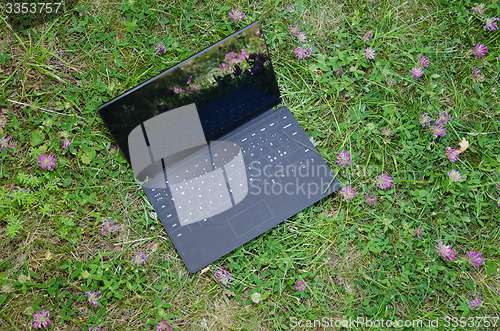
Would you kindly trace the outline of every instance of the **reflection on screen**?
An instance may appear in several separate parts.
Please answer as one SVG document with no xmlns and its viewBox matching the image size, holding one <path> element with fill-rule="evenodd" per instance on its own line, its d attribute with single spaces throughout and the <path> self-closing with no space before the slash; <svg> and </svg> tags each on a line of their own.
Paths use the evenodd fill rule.
<svg viewBox="0 0 500 331">
<path fill-rule="evenodd" d="M 130 157 L 128 146 L 128 135 L 132 130 L 145 121 L 170 110 L 189 104 L 195 103 L 205 136 L 208 141 L 215 140 L 248 120 L 280 103 L 280 94 L 261 28 L 260 23 L 255 23 L 161 74 L 153 78 L 100 107 L 99 112 L 129 163 Z"/>
</svg>

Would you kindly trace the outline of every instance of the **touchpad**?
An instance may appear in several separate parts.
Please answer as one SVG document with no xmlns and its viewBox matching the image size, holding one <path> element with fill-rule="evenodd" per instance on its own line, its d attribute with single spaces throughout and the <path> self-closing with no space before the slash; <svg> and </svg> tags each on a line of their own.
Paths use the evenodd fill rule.
<svg viewBox="0 0 500 331">
<path fill-rule="evenodd" d="M 240 237 L 262 224 L 271 219 L 274 215 L 265 200 L 262 200 L 247 208 L 236 215 L 228 219 L 228 223 L 231 228 L 237 237 Z"/>
</svg>

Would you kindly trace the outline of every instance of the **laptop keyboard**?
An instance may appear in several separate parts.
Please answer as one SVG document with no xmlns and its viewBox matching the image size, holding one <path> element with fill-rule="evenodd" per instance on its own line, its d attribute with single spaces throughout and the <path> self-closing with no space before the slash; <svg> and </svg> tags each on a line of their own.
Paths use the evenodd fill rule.
<svg viewBox="0 0 500 331">
<path fill-rule="evenodd" d="M 265 165 L 294 164 L 298 166 L 307 162 L 314 163 L 313 153 L 317 154 L 315 149 L 303 145 L 304 137 L 299 140 L 303 143 L 296 142 L 296 138 L 302 130 L 296 121 L 289 115 L 279 116 L 273 116 L 278 119 L 274 121 L 259 121 L 250 127 L 229 137 L 224 137 L 225 140 L 236 142 L 241 148 L 247 169 L 248 178 L 251 182 L 260 178 L 250 176 L 251 164 Z M 174 203 L 174 199 L 170 191 L 167 179 L 167 189 L 158 189 L 144 188 L 151 202 L 170 235 L 180 239 L 198 228 L 203 228 L 204 222 L 210 222 L 211 218 L 204 219 L 201 221 L 184 226 L 179 225 L 182 220 L 179 220 Z M 221 205 L 217 195 L 208 199 L 204 199 L 203 208 L 214 209 Z M 280 179 L 266 176 L 266 180 L 275 183 Z M 192 205 L 200 205 L 198 200 Z M 187 192 L 193 191 L 188 188 Z"/>
</svg>

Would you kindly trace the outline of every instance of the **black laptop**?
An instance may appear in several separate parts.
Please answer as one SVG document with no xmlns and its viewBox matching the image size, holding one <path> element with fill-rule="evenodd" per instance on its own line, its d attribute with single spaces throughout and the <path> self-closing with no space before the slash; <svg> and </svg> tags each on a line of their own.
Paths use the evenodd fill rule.
<svg viewBox="0 0 500 331">
<path fill-rule="evenodd" d="M 281 97 L 260 23 L 256 22 L 99 107 L 99 113 L 126 159 L 131 165 L 136 179 L 144 191 L 189 271 L 193 273 L 197 271 L 338 189 L 340 185 L 297 121 L 286 107 L 279 107 Z"/>
</svg>

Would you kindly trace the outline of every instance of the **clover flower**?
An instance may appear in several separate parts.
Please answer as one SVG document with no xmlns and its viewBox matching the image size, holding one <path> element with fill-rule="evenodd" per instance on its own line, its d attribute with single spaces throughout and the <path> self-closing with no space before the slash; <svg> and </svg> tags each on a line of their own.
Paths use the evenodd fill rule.
<svg viewBox="0 0 500 331">
<path fill-rule="evenodd" d="M 1 288 L 0 293 L 11 293 L 15 290 L 14 289 L 11 284 L 4 284 Z"/>
<path fill-rule="evenodd" d="M 446 153 L 449 160 L 449 161 L 453 163 L 457 161 L 458 160 L 459 152 L 458 150 L 447 147 L 446 149 Z"/>
<path fill-rule="evenodd" d="M 298 26 L 298 25 L 297 23 L 295 27 L 294 27 L 291 25 L 290 24 L 288 28 L 292 35 L 297 36 L 300 34 L 300 30 Z"/>
<path fill-rule="evenodd" d="M 451 249 L 451 245 L 444 245 L 444 243 L 443 242 L 439 242 L 437 246 L 435 246 L 435 248 L 438 253 L 438 255 L 442 257 L 446 260 L 452 261 L 455 260 L 456 251 L 453 249 Z"/>
<path fill-rule="evenodd" d="M 416 228 L 414 234 L 415 235 L 420 239 L 421 239 L 422 231 L 422 226 L 420 226 Z"/>
<path fill-rule="evenodd" d="M 366 200 L 367 203 L 372 206 L 376 203 L 377 200 L 375 196 L 372 196 L 367 193 L 365 196 Z"/>
<path fill-rule="evenodd" d="M 474 51 L 476 58 L 480 58 L 484 56 L 487 52 L 488 48 L 483 44 L 478 43 L 478 44 L 473 47 L 472 48 L 473 52 Z"/>
<path fill-rule="evenodd" d="M 41 329 L 42 325 L 46 330 L 50 323 L 50 311 L 45 311 L 43 308 L 41 311 L 37 311 L 37 312 L 33 314 L 33 325 L 34 329 Z"/>
<path fill-rule="evenodd" d="M 101 228 L 101 233 L 106 236 L 111 232 L 113 232 L 119 229 L 117 225 L 116 225 L 114 221 L 109 221 L 105 218 L 103 218 L 103 220 Z"/>
<path fill-rule="evenodd" d="M 386 83 L 389 85 L 393 86 L 397 84 L 396 82 L 393 78 L 391 79 L 388 77 L 386 77 Z"/>
<path fill-rule="evenodd" d="M 147 257 L 145 254 L 142 253 L 138 253 L 132 260 L 132 264 L 137 267 L 141 267 L 141 266 L 145 265 Z"/>
<path fill-rule="evenodd" d="M 481 253 L 473 251 L 471 251 L 467 253 L 467 259 L 470 265 L 477 269 L 477 267 L 483 264 L 484 260 L 482 256 L 481 257 Z"/>
<path fill-rule="evenodd" d="M 453 170 L 451 170 L 451 171 L 447 173 L 449 177 L 450 182 L 460 182 L 462 178 L 462 177 L 459 171 Z"/>
<path fill-rule="evenodd" d="M 88 291 L 90 292 L 85 292 L 85 294 L 88 298 L 88 302 L 94 306 L 94 308 L 97 308 L 98 304 L 97 300 L 101 299 L 102 295 L 100 295 L 101 291 L 92 292 Z"/>
<path fill-rule="evenodd" d="M 230 273 L 223 269 L 219 268 L 218 267 L 214 274 L 214 276 L 220 283 L 222 285 L 228 288 L 230 288 L 230 282 L 232 281 L 233 277 Z"/>
<path fill-rule="evenodd" d="M 261 298 L 261 294 L 257 292 L 256 292 L 252 294 L 251 297 L 250 296 L 252 302 L 258 304 L 260 302 Z"/>
<path fill-rule="evenodd" d="M 57 161 L 53 155 L 51 154 L 47 156 L 45 153 L 42 153 L 37 159 L 37 161 L 42 169 L 46 169 L 50 171 L 56 166 L 56 161 Z"/>
<path fill-rule="evenodd" d="M 423 69 L 421 67 L 417 66 L 414 67 L 414 68 L 410 70 L 410 73 L 412 73 L 412 77 L 415 79 L 420 78 L 423 74 Z"/>
<path fill-rule="evenodd" d="M 66 138 L 62 139 L 64 138 L 57 138 L 63 142 L 63 146 L 62 147 L 67 150 L 71 144 L 71 141 Z"/>
<path fill-rule="evenodd" d="M 373 48 L 369 47 L 367 48 L 366 48 L 364 53 L 363 54 L 363 55 L 365 58 L 370 60 L 375 58 L 376 54 L 375 50 Z"/>
<path fill-rule="evenodd" d="M 164 44 L 162 43 L 164 42 L 160 42 L 154 46 L 154 49 L 159 56 L 160 54 L 160 56 L 166 53 L 166 48 Z"/>
<path fill-rule="evenodd" d="M 483 15 L 484 13 L 484 6 L 486 6 L 482 3 L 477 6 L 473 8 L 474 13 L 476 14 Z"/>
<path fill-rule="evenodd" d="M 104 330 L 99 324 L 97 327 L 91 328 L 89 327 L 88 331 L 104 331 Z"/>
<path fill-rule="evenodd" d="M 307 37 L 305 32 L 301 32 L 296 35 L 299 42 L 304 43 L 307 41 Z"/>
<path fill-rule="evenodd" d="M 500 20 L 500 18 L 488 18 L 486 19 L 485 20 L 485 27 L 490 31 L 494 31 L 498 28 L 498 24 L 494 21 L 496 21 Z"/>
<path fill-rule="evenodd" d="M 309 47 L 307 50 L 303 48 L 300 46 L 298 46 L 294 51 L 295 54 L 298 59 L 301 60 L 303 59 L 312 53 L 312 47 Z"/>
<path fill-rule="evenodd" d="M 480 304 L 481 306 L 482 300 L 480 296 L 479 296 L 474 299 L 469 301 L 470 305 L 471 308 L 475 308 L 479 306 Z"/>
<path fill-rule="evenodd" d="M 295 288 L 298 291 L 302 291 L 306 288 L 306 284 L 302 281 L 296 281 Z"/>
<path fill-rule="evenodd" d="M 443 137 L 446 135 L 446 128 L 442 126 L 444 125 L 438 124 L 437 124 L 433 126 L 432 125 L 431 130 L 434 136 L 434 138 L 437 138 L 438 136 Z"/>
<path fill-rule="evenodd" d="M 343 201 L 350 201 L 355 197 L 356 193 L 354 190 L 352 190 L 351 186 L 346 186 L 348 187 L 342 187 L 340 194 L 344 197 Z"/>
<path fill-rule="evenodd" d="M 418 63 L 423 67 L 428 67 L 430 63 L 429 62 L 429 61 L 425 56 L 421 55 L 418 59 Z"/>
<path fill-rule="evenodd" d="M 419 121 L 422 127 L 426 127 L 425 126 L 429 127 L 432 120 L 434 120 L 427 114 L 429 113 L 425 113 L 420 116 Z"/>
<path fill-rule="evenodd" d="M 233 9 L 228 13 L 228 17 L 232 19 L 230 20 L 234 23 L 236 23 L 238 21 L 242 21 L 244 17 L 245 16 L 243 12 L 237 8 L 234 9 Z"/>
<path fill-rule="evenodd" d="M 11 139 L 11 136 L 6 136 L 8 137 L 2 136 L 0 139 L 0 152 L 5 148 L 13 148 L 15 147 L 7 142 Z"/>
<path fill-rule="evenodd" d="M 389 137 L 393 136 L 394 134 L 394 132 L 390 129 L 387 127 L 381 130 L 382 135 L 383 135 L 388 138 Z"/>
<path fill-rule="evenodd" d="M 436 119 L 436 124 L 438 124 L 447 125 L 450 119 L 451 119 L 451 115 L 450 115 L 445 112 L 440 112 L 437 121 Z"/>
<path fill-rule="evenodd" d="M 289 13 L 293 13 L 295 8 L 294 8 L 293 4 L 292 6 L 286 7 Z"/>
<path fill-rule="evenodd" d="M 473 68 L 473 72 L 472 75 L 473 79 L 478 81 L 483 82 L 485 78 L 485 75 L 483 74 L 479 74 L 480 71 L 482 71 L 478 68 Z"/>
<path fill-rule="evenodd" d="M 172 327 L 168 322 L 166 319 L 159 319 L 161 320 L 157 323 L 154 324 L 157 326 L 156 331 L 172 331 Z"/>
<path fill-rule="evenodd" d="M 339 152 L 337 157 L 337 161 L 334 162 L 337 163 L 341 166 L 346 167 L 344 166 L 350 165 L 350 152 L 349 154 L 346 150 Z"/>
<path fill-rule="evenodd" d="M 381 175 L 375 178 L 376 183 L 376 187 L 377 186 L 382 189 L 386 189 L 392 186 L 394 181 L 393 180 L 392 178 L 384 174 Z"/>
</svg>

